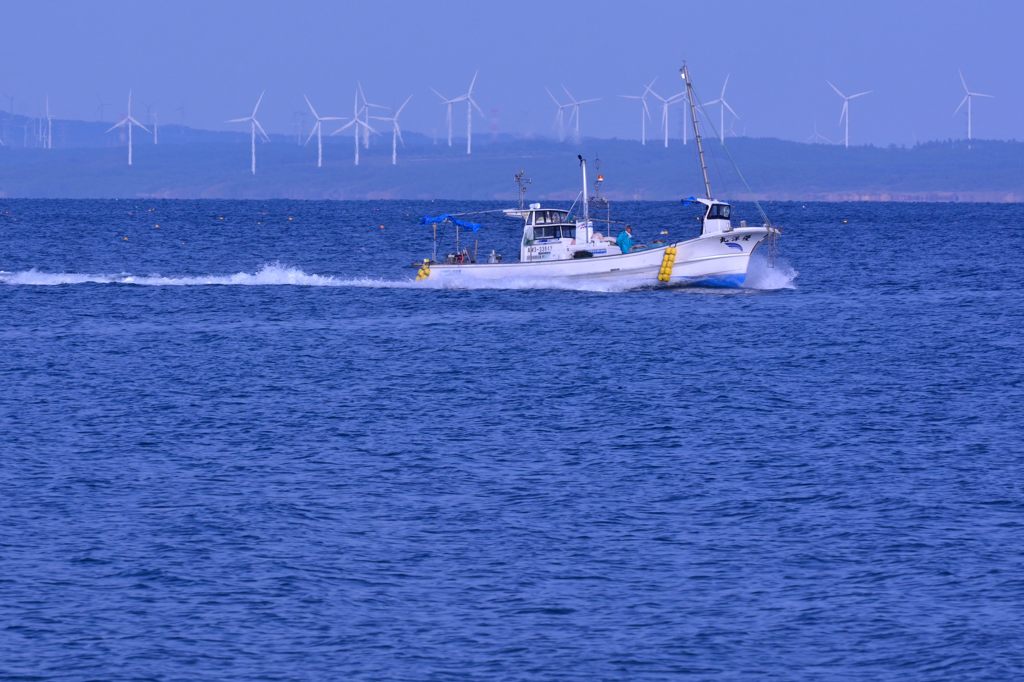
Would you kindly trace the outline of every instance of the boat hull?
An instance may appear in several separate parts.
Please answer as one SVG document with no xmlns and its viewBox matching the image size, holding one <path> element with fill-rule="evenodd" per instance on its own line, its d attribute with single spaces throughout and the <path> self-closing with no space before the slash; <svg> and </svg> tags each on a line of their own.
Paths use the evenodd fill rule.
<svg viewBox="0 0 1024 682">
<path fill-rule="evenodd" d="M 537 282 L 568 283 L 581 280 L 596 281 L 621 281 L 630 287 L 680 285 L 736 288 L 745 286 L 751 255 L 775 228 L 742 227 L 723 234 L 709 235 L 634 252 L 629 254 L 565 260 L 487 264 L 432 264 L 426 281 L 432 284 L 454 287 L 480 285 L 500 286 L 504 283 Z M 668 247 L 676 247 L 669 281 L 660 281 L 658 276 L 666 257 L 665 252 Z"/>
</svg>

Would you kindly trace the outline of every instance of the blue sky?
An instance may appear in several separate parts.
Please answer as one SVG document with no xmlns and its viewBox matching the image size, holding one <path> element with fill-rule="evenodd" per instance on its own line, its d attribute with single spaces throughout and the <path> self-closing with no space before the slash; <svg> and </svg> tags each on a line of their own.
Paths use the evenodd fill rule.
<svg viewBox="0 0 1024 682">
<path fill-rule="evenodd" d="M 639 137 L 638 106 L 616 96 L 641 90 L 644 82 L 657 76 L 656 88 L 666 94 L 677 89 L 680 60 L 688 60 L 702 99 L 714 99 L 726 74 L 731 74 L 727 98 L 741 117 L 733 126 L 737 133 L 803 140 L 816 125 L 822 134 L 838 139 L 840 100 L 824 82 L 829 79 L 848 92 L 874 90 L 851 104 L 851 143 L 890 144 L 964 136 L 966 122 L 952 113 L 963 95 L 956 70 L 962 66 L 971 88 L 997 97 L 975 102 L 975 137 L 1024 139 L 1022 59 L 1016 46 L 1024 21 L 1024 3 L 1010 1 L 850 2 L 605 2 L 465 2 L 324 2 L 305 0 L 287 2 L 179 1 L 159 3 L 36 1 L 0 8 L 5 35 L 0 47 L 0 108 L 6 109 L 11 94 L 17 113 L 38 113 L 48 92 L 54 116 L 95 119 L 103 99 L 108 120 L 123 111 L 128 87 L 134 88 L 140 114 L 149 103 L 165 122 L 183 121 L 194 126 L 229 129 L 224 119 L 247 115 L 261 89 L 268 90 L 260 118 L 270 131 L 290 132 L 307 92 L 323 114 L 350 114 L 355 80 L 361 80 L 370 99 L 391 106 L 414 94 L 402 120 L 404 129 L 444 135 L 444 109 L 428 85 L 450 95 L 464 90 L 475 68 L 481 71 L 475 95 L 488 118 L 475 120 L 474 130 L 551 136 L 554 109 L 543 88 L 566 84 L 579 98 L 604 97 L 584 112 L 584 135 Z M 456 131 L 465 129 L 464 110 L 456 110 Z M 672 134 L 678 134 L 677 110 L 672 120 Z"/>
</svg>

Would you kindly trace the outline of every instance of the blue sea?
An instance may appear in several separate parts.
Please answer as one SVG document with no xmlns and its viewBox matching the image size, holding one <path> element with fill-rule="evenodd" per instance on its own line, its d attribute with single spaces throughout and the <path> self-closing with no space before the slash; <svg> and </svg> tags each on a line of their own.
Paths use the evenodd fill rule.
<svg viewBox="0 0 1024 682">
<path fill-rule="evenodd" d="M 414 262 L 431 255 L 431 229 L 416 223 L 422 214 L 502 208 L 487 202 L 2 201 L 0 211 L 0 676 L 4 680 L 440 680 L 444 679 L 1009 680 L 1024 677 L 1024 362 L 1024 206 L 972 204 L 769 204 L 764 208 L 783 232 L 773 269 L 761 258 L 747 290 L 572 287 L 450 290 L 413 284 Z M 674 203 L 613 204 L 613 218 L 631 221 L 643 241 L 667 226 L 675 237 L 697 232 L 693 215 Z M 485 214 L 478 249 L 516 254 L 519 224 Z M 740 204 L 735 212 L 758 223 L 753 206 Z"/>
</svg>

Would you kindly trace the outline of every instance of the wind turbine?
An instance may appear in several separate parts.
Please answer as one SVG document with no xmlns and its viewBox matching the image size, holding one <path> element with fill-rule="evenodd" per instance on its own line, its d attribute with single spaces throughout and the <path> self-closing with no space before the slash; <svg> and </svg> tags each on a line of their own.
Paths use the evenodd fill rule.
<svg viewBox="0 0 1024 682">
<path fill-rule="evenodd" d="M 136 120 L 132 115 L 132 92 L 130 89 L 128 97 L 128 108 L 126 116 L 116 123 L 106 131 L 108 133 L 118 128 L 126 127 L 128 135 L 128 163 L 129 167 L 133 165 L 133 139 L 132 134 L 133 126 L 137 127 L 149 133 L 147 128 Z"/>
<path fill-rule="evenodd" d="M 562 88 L 570 100 L 569 104 L 572 108 L 572 113 L 570 117 L 570 123 L 575 117 L 575 139 L 577 143 L 581 140 L 581 105 L 595 102 L 600 100 L 600 98 L 593 98 L 582 100 L 577 100 L 563 83 Z"/>
<path fill-rule="evenodd" d="M 805 143 L 820 143 L 835 144 L 832 140 L 820 133 L 817 128 L 815 120 L 813 127 L 813 133 L 805 139 Z"/>
<path fill-rule="evenodd" d="M 52 119 L 49 108 L 48 94 L 45 98 L 45 115 L 46 125 L 45 148 L 52 149 Z"/>
<path fill-rule="evenodd" d="M 430 89 L 438 96 L 446 107 L 446 123 L 448 131 L 448 146 L 452 147 L 453 126 L 452 119 L 454 103 L 459 100 L 448 98 L 432 87 Z"/>
<path fill-rule="evenodd" d="M 620 95 L 621 98 L 635 100 L 639 100 L 641 104 L 641 144 L 646 146 L 646 121 L 651 119 L 649 108 L 646 99 L 647 94 L 651 91 L 652 86 L 656 79 L 655 77 L 651 82 L 646 85 L 641 95 Z M 561 113 L 561 108 L 558 112 Z"/>
<path fill-rule="evenodd" d="M 355 149 L 354 158 L 354 165 L 358 166 L 360 157 L 359 149 L 360 143 L 360 135 L 361 129 L 366 130 L 372 133 L 377 133 L 367 122 L 363 121 L 360 117 L 366 110 L 365 106 L 361 108 L 359 92 L 357 91 L 354 96 L 353 115 L 352 119 L 344 125 L 331 133 L 332 136 L 339 134 L 349 128 L 353 126 L 354 145 Z"/>
<path fill-rule="evenodd" d="M 271 140 L 256 117 L 257 112 L 266 91 L 262 91 L 251 114 L 246 117 L 231 119 L 226 122 L 233 123 L 249 123 L 251 135 L 251 171 L 252 175 L 256 175 L 256 137 L 258 132 L 267 143 Z"/>
<path fill-rule="evenodd" d="M 687 97 L 687 93 L 685 90 L 669 98 L 670 102 L 683 101 L 684 103 L 681 122 L 682 134 L 682 140 L 684 145 L 688 145 L 688 127 L 689 109 Z"/>
<path fill-rule="evenodd" d="M 327 121 L 334 121 L 343 120 L 342 117 L 330 116 L 321 117 L 315 109 L 308 97 L 304 94 L 303 96 L 315 120 L 313 128 L 305 144 L 308 144 L 314 135 L 316 135 L 318 156 L 317 157 L 317 167 L 322 168 L 322 122 Z"/>
<path fill-rule="evenodd" d="M 395 112 L 393 116 L 389 117 L 381 117 L 375 116 L 371 118 L 392 123 L 393 132 L 392 149 L 392 165 L 397 165 L 397 146 L 399 139 L 404 144 L 400 128 L 398 123 L 398 119 L 402 111 L 412 98 L 411 94 Z"/>
<path fill-rule="evenodd" d="M 364 119 L 368 119 L 370 108 L 382 109 L 386 110 L 388 108 L 382 105 L 371 103 L 366 98 L 360 82 L 357 81 L 357 88 L 359 96 L 362 101 L 362 104 Z M 363 144 L 365 150 L 369 148 L 370 131 L 367 129 L 363 129 Z"/>
<path fill-rule="evenodd" d="M 564 125 L 564 110 L 573 106 L 570 104 L 564 104 L 559 101 L 549 89 L 545 87 L 546 92 L 557 107 L 556 112 L 555 119 L 558 132 L 558 138 L 560 142 L 564 141 L 565 136 Z"/>
<path fill-rule="evenodd" d="M 843 103 L 839 120 L 841 125 L 845 122 L 844 144 L 845 148 L 849 148 L 849 102 L 852 100 L 870 93 L 873 91 L 864 91 L 853 95 L 847 96 L 829 81 L 825 82 L 843 99 Z"/>
<path fill-rule="evenodd" d="M 724 144 L 725 131 L 724 118 L 724 114 L 726 109 L 737 119 L 740 117 L 725 99 L 725 93 L 731 74 L 727 74 L 720 93 L 720 97 L 705 104 L 704 106 L 710 106 L 716 104 L 720 104 L 720 143 Z"/>
<path fill-rule="evenodd" d="M 97 110 L 99 119 L 97 120 L 103 121 L 105 117 L 105 111 L 108 104 L 97 94 L 97 99 L 98 103 Z"/>
<path fill-rule="evenodd" d="M 668 149 L 669 143 L 669 109 L 671 105 L 679 101 L 685 96 L 685 92 L 679 93 L 668 98 L 664 98 L 650 87 L 648 87 L 648 92 L 662 103 L 661 125 L 663 130 L 664 143 L 664 147 Z"/>
<path fill-rule="evenodd" d="M 471 155 L 472 147 L 472 114 L 474 107 L 482 117 L 483 112 L 472 96 L 472 92 L 480 70 L 477 70 L 472 78 L 466 93 L 446 101 L 448 105 L 449 139 L 449 146 L 451 146 L 451 119 L 452 105 L 456 103 L 465 101 L 467 106 L 467 155 Z"/>
<path fill-rule="evenodd" d="M 993 98 L 995 96 L 970 91 L 967 85 L 964 77 L 962 71 L 958 69 L 959 76 L 965 93 L 964 97 L 954 112 L 954 115 L 959 112 L 966 102 L 967 108 L 967 137 L 968 141 L 972 141 L 972 102 L 974 97 Z"/>
</svg>

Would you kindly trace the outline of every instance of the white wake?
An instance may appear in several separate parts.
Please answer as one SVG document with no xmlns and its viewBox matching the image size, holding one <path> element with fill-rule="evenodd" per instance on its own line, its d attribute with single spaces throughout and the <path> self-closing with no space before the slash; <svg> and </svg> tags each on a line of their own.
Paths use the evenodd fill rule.
<svg viewBox="0 0 1024 682">
<path fill-rule="evenodd" d="M 15 272 L 0 271 L 0 284 L 28 286 L 48 286 L 94 284 L 113 284 L 137 286 L 289 286 L 316 287 L 462 289 L 497 289 L 510 290 L 549 289 L 610 293 L 653 287 L 648 276 L 612 280 L 597 278 L 591 280 L 571 279 L 556 280 L 536 278 L 494 281 L 468 279 L 449 285 L 428 279 L 417 283 L 411 276 L 403 279 L 365 278 L 344 278 L 331 275 L 309 274 L 300 269 L 276 263 L 264 265 L 255 273 L 241 272 L 225 275 L 178 276 L 119 274 L 58 273 L 33 269 Z M 754 261 L 747 279 L 747 289 L 768 290 L 795 288 L 794 281 L 797 274 L 793 268 L 776 260 L 775 268 L 769 268 L 766 263 Z"/>
<path fill-rule="evenodd" d="M 745 288 L 766 291 L 797 288 L 795 282 L 799 272 L 782 258 L 776 257 L 773 265 L 769 265 L 767 259 L 755 256 L 751 259 L 745 284 Z"/>
</svg>

